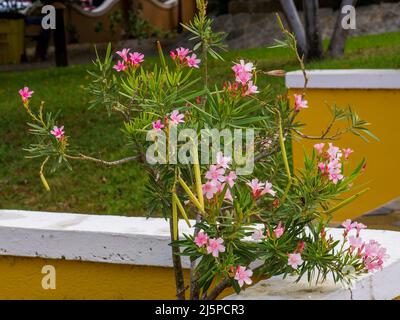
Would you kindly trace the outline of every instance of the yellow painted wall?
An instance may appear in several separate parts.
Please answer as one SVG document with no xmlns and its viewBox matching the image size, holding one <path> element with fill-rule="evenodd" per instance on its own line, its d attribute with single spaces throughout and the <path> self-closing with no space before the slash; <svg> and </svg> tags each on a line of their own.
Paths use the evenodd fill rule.
<svg viewBox="0 0 400 320">
<path fill-rule="evenodd" d="M 0 256 L 0 299 L 144 299 L 175 299 L 175 285 L 173 269 L 169 268 L 100 263 L 77 261 L 5 256 Z M 41 273 L 44 265 L 53 265 L 56 271 L 56 290 L 42 288 L 42 280 L 45 275 Z M 185 270 L 186 283 L 188 283 L 189 271 Z M 232 290 L 227 290 L 224 295 L 231 294 Z"/>
<path fill-rule="evenodd" d="M 309 103 L 309 108 L 301 111 L 298 119 L 307 125 L 302 131 L 309 135 L 320 135 L 331 119 L 328 105 L 336 104 L 341 107 L 350 106 L 358 113 L 361 118 L 371 123 L 370 130 L 380 138 L 379 142 L 372 140 L 368 143 L 351 134 L 347 134 L 344 138 L 334 143 L 341 147 L 350 147 L 355 151 L 351 156 L 351 163 L 354 168 L 364 156 L 367 160 L 367 167 L 365 173 L 354 184 L 355 188 L 361 185 L 370 187 L 371 191 L 335 214 L 334 220 L 340 221 L 346 218 L 353 218 L 378 207 L 400 196 L 400 172 L 399 168 L 400 162 L 400 90 L 330 89 L 308 89 L 306 99 Z M 303 144 L 310 153 L 312 146 L 319 141 L 303 140 L 293 143 L 293 154 L 295 166 L 302 166 L 303 156 Z M 293 93 L 301 93 L 290 88 L 289 95 L 293 105 Z M 354 193 L 361 189 L 354 189 Z"/>
</svg>

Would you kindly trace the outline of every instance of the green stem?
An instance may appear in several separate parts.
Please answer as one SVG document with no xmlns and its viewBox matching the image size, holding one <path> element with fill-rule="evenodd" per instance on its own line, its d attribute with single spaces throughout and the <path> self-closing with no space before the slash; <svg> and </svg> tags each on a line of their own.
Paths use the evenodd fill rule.
<svg viewBox="0 0 400 320">
<path fill-rule="evenodd" d="M 358 198 L 365 193 L 371 189 L 368 187 L 356 194 L 347 199 L 346 199 L 340 203 L 329 210 L 328 210 L 323 213 L 327 214 L 330 214 L 336 211 L 349 204 Z"/>
</svg>

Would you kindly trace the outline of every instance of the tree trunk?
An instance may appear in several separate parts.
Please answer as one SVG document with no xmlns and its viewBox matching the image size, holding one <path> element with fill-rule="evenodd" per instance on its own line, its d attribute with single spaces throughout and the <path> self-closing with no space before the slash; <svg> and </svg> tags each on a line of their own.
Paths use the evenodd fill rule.
<svg viewBox="0 0 400 320">
<path fill-rule="evenodd" d="M 357 3 L 357 0 L 343 0 L 340 7 L 338 17 L 334 29 L 328 50 L 330 57 L 337 58 L 342 57 L 344 53 L 346 40 L 349 32 L 349 30 L 342 27 L 342 21 L 346 14 L 342 13 L 342 8 L 347 5 L 351 5 L 355 7 Z"/>
<path fill-rule="evenodd" d="M 303 0 L 303 7 L 305 22 L 305 31 L 306 35 L 307 49 L 306 60 L 320 59 L 323 55 L 323 51 L 321 30 L 318 17 L 319 5 L 318 0 Z"/>
<path fill-rule="evenodd" d="M 177 254 L 181 253 L 179 247 L 175 245 L 171 245 L 172 251 L 172 256 L 173 266 L 175 274 L 176 290 L 176 294 L 177 300 L 185 300 L 185 288 L 183 272 L 181 260 L 181 257 Z M 171 217 L 170 220 L 170 227 L 171 239 L 173 239 L 173 223 Z"/>
<path fill-rule="evenodd" d="M 307 53 L 306 37 L 304 28 L 301 21 L 297 10 L 293 0 L 280 0 L 281 7 L 284 13 L 290 29 L 294 34 L 296 38 L 297 44 L 298 49 L 300 56 Z"/>
</svg>

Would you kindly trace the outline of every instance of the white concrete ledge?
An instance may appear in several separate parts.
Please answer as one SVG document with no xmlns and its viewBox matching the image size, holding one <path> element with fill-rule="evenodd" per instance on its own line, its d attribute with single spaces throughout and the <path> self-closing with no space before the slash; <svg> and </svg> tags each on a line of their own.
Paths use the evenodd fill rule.
<svg viewBox="0 0 400 320">
<path fill-rule="evenodd" d="M 171 267 L 172 263 L 170 246 L 169 224 L 165 219 L 153 218 L 89 215 L 65 213 L 37 212 L 14 210 L 0 210 L 0 255 L 88 261 L 94 262 Z M 360 278 L 353 289 L 345 289 L 340 286 L 336 286 L 329 282 L 317 287 L 310 286 L 304 281 L 299 284 L 294 284 L 291 278 L 284 280 L 278 277 L 263 281 L 247 289 L 241 294 L 228 297 L 228 299 L 371 299 L 391 299 L 400 294 L 400 232 L 377 230 L 363 230 L 362 238 L 366 241 L 373 239 L 379 241 L 387 250 L 390 257 L 386 262 L 383 270 Z M 335 238 L 340 239 L 343 229 L 333 229 L 327 231 Z M 191 232 L 184 221 L 180 221 L 180 231 L 186 233 Z M 184 258 L 184 267 L 190 266 L 188 260 Z"/>
<path fill-rule="evenodd" d="M 165 219 L 157 218 L 152 218 L 90 215 L 65 213 L 39 212 L 16 210 L 0 210 L 0 255 L 49 258 L 54 259 L 81 260 L 85 261 L 170 267 L 172 266 L 171 251 L 169 245 L 170 241 L 169 224 Z M 190 231 L 185 222 L 180 220 L 180 230 L 187 233 Z M 184 259 L 184 266 L 188 268 L 189 262 Z"/>
<path fill-rule="evenodd" d="M 344 70 L 308 70 L 307 73 L 309 80 L 307 87 L 311 89 L 400 89 L 400 70 L 367 69 L 346 69 Z M 290 89 L 303 88 L 304 86 L 304 78 L 301 71 L 295 71 L 286 73 L 286 87 Z"/>
</svg>

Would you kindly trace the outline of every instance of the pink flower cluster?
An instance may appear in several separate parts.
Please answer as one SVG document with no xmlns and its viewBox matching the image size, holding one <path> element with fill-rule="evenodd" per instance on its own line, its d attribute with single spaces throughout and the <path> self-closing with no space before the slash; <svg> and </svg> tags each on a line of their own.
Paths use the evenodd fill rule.
<svg viewBox="0 0 400 320">
<path fill-rule="evenodd" d="M 344 179 L 342 172 L 342 166 L 341 159 L 344 153 L 346 161 L 349 157 L 349 155 L 354 151 L 349 148 L 341 150 L 340 148 L 335 146 L 331 143 L 328 144 L 328 148 L 325 153 L 323 150 L 326 144 L 322 143 L 314 144 L 314 147 L 317 152 L 319 156 L 321 161 L 318 163 L 318 167 L 321 172 L 323 176 L 327 176 L 332 183 L 337 184 L 339 181 Z"/>
<path fill-rule="evenodd" d="M 276 190 L 275 192 L 272 188 L 272 184 L 268 181 L 264 182 L 259 182 L 259 180 L 258 179 L 254 179 L 246 184 L 251 187 L 252 193 L 253 198 L 256 199 L 266 194 L 269 194 L 274 197 L 276 194 Z"/>
<path fill-rule="evenodd" d="M 55 138 L 59 140 L 63 139 L 65 133 L 64 130 L 64 126 L 59 127 L 55 126 L 54 125 L 53 130 L 50 131 L 50 132 Z"/>
<path fill-rule="evenodd" d="M 29 98 L 31 98 L 31 97 L 34 92 L 35 91 L 29 91 L 31 90 L 27 87 L 23 87 L 25 88 L 19 90 L 19 94 L 21 97 L 24 104 L 28 103 L 29 102 Z"/>
<path fill-rule="evenodd" d="M 134 68 L 136 68 L 140 66 L 140 65 L 144 60 L 144 56 L 142 53 L 136 52 L 130 53 L 131 49 L 129 48 L 125 48 L 120 51 L 117 51 L 116 54 L 120 56 L 123 60 L 118 60 L 116 66 L 115 64 L 113 68 L 118 72 L 124 71 L 128 69 L 130 66 Z"/>
<path fill-rule="evenodd" d="M 365 265 L 367 271 L 372 272 L 376 270 L 381 270 L 383 266 L 384 261 L 389 257 L 386 252 L 386 248 L 383 248 L 376 240 L 371 240 L 367 243 L 363 241 L 360 235 L 361 230 L 368 228 L 364 224 L 356 222 L 352 222 L 349 218 L 341 224 L 345 229 L 343 235 L 346 241 L 348 235 L 352 230 L 356 230 L 356 235 L 351 235 L 348 239 L 350 245 L 349 252 L 356 252 L 356 255 L 361 257 Z"/>
<path fill-rule="evenodd" d="M 173 60 L 181 65 L 184 65 L 189 67 L 190 68 L 199 68 L 199 63 L 200 65 L 201 60 L 196 57 L 198 56 L 194 53 L 190 54 L 192 51 L 186 48 L 181 47 L 171 51 L 170 52 L 170 56 Z"/>
<path fill-rule="evenodd" d="M 227 183 L 231 189 L 234 186 L 237 176 L 235 171 L 229 171 L 227 174 L 227 169 L 229 169 L 229 164 L 232 158 L 223 156 L 222 152 L 217 152 L 217 162 L 215 165 L 211 165 L 209 169 L 206 173 L 205 178 L 209 181 L 202 185 L 203 193 L 208 200 L 214 199 L 214 195 L 222 192 Z M 234 201 L 233 200 L 229 187 L 225 194 L 225 199 L 230 201 Z"/>
<path fill-rule="evenodd" d="M 232 68 L 235 74 L 235 79 L 236 83 L 232 85 L 232 84 L 228 83 L 228 85 L 224 83 L 224 89 L 228 89 L 229 92 L 230 90 L 235 96 L 239 90 L 243 96 L 248 96 L 259 92 L 258 87 L 254 84 L 252 80 L 253 72 L 255 69 L 252 63 L 248 62 L 247 64 L 244 60 L 240 60 L 240 63 L 235 64 Z M 239 85 L 241 85 L 241 89 L 239 89 Z"/>
<path fill-rule="evenodd" d="M 213 257 L 218 257 L 220 252 L 225 252 L 225 247 L 222 242 L 224 242 L 222 238 L 215 238 L 217 239 L 210 238 L 207 234 L 202 231 L 200 231 L 195 238 L 194 243 L 200 248 L 205 247 L 208 255 L 209 254 L 211 253 Z"/>
<path fill-rule="evenodd" d="M 169 120 L 166 116 L 165 121 L 165 123 L 169 123 L 171 125 L 177 125 L 181 123 L 184 123 L 184 115 L 179 113 L 179 111 L 178 110 L 174 110 L 170 115 Z M 162 130 L 165 126 L 161 121 L 162 120 L 157 120 L 152 123 L 153 130 L 158 131 Z"/>
</svg>

